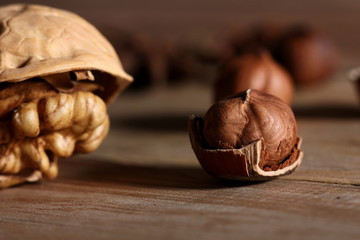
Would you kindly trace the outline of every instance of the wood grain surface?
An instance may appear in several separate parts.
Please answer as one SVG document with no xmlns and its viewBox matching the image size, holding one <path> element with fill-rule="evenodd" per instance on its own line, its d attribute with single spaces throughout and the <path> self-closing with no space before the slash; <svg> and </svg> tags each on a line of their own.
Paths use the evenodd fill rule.
<svg viewBox="0 0 360 240">
<path fill-rule="evenodd" d="M 360 141 L 358 133 L 360 129 L 359 112 L 357 108 L 348 109 L 347 115 L 340 117 L 334 112 L 332 117 L 314 116 L 304 110 L 299 112 L 298 119 L 305 155 L 303 165 L 291 175 L 264 183 L 224 182 L 208 176 L 200 167 L 191 149 L 186 128 L 187 117 L 191 112 L 201 115 L 209 103 L 209 89 L 198 85 L 187 86 L 154 93 L 134 94 L 123 94 L 115 104 L 110 106 L 112 126 L 109 136 L 99 150 L 93 154 L 74 157 L 60 161 L 60 176 L 52 181 L 44 181 L 38 184 L 29 184 L 0 191 L 0 233 L 3 239 L 43 238 L 48 239 L 78 238 L 91 239 L 185 239 L 238 239 L 243 236 L 249 239 L 282 239 L 355 239 L 359 236 L 360 208 Z"/>
<path fill-rule="evenodd" d="M 211 84 L 192 82 L 155 91 L 126 91 L 108 108 L 111 119 L 111 131 L 102 146 L 94 153 L 60 160 L 60 173 L 58 179 L 32 184 L 27 184 L 0 191 L 0 239 L 209 239 L 360 239 L 360 104 L 354 88 L 346 78 L 347 71 L 353 66 L 360 64 L 360 33 L 355 22 L 360 11 L 359 1 L 312 1 L 290 2 L 282 0 L 275 1 L 274 6 L 260 5 L 261 1 L 242 3 L 231 1 L 211 1 L 204 7 L 205 2 L 179 1 L 171 5 L 165 1 L 155 0 L 153 4 L 143 1 L 103 1 L 101 5 L 79 1 L 51 2 L 55 6 L 76 11 L 103 29 L 105 34 L 116 39 L 109 29 L 126 28 L 133 31 L 140 30 L 161 36 L 177 31 L 178 37 L 194 41 L 205 36 L 214 36 L 222 29 L 237 21 L 244 25 L 270 18 L 287 21 L 307 21 L 324 30 L 337 41 L 343 53 L 341 67 L 328 83 L 318 88 L 298 89 L 293 107 L 299 126 L 299 133 L 303 139 L 304 162 L 292 175 L 266 182 L 256 183 L 222 181 L 207 175 L 201 168 L 191 148 L 187 128 L 187 119 L 190 114 L 202 116 L 211 104 Z M 0 1 L 3 5 L 11 1 Z M 171 28 L 170 23 L 178 27 Z"/>
</svg>

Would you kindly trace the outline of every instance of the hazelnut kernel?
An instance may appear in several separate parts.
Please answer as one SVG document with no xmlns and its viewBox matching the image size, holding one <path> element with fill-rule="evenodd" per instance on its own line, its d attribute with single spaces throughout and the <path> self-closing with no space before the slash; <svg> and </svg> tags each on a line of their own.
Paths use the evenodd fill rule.
<svg viewBox="0 0 360 240">
<path fill-rule="evenodd" d="M 297 129 L 296 122 L 290 107 L 274 96 L 266 94 L 256 90 L 250 89 L 236 96 L 218 102 L 210 108 L 203 119 L 191 115 L 189 118 L 189 134 L 192 147 L 199 162 L 206 172 L 217 177 L 234 180 L 269 180 L 279 176 L 289 174 L 295 170 L 301 163 L 303 154 L 300 149 L 301 143 L 301 138 L 297 137 Z"/>
<path fill-rule="evenodd" d="M 264 140 L 265 157 L 264 161 L 274 164 L 282 162 L 288 156 L 295 145 L 297 140 L 297 127 L 295 118 L 290 108 L 279 99 L 271 95 L 255 90 L 247 90 L 234 97 L 226 99 L 215 104 L 209 109 L 204 118 L 203 136 L 206 143 L 209 148 L 224 148 L 222 149 L 240 148 L 262 138 Z"/>
</svg>

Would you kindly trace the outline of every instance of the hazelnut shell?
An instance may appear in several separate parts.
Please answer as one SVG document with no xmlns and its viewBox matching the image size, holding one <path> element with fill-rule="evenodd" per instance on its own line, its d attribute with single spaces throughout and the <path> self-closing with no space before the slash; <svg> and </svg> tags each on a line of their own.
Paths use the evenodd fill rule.
<svg viewBox="0 0 360 240">
<path fill-rule="evenodd" d="M 263 142 L 261 139 L 253 142 L 243 147 L 236 149 L 208 149 L 204 147 L 204 143 L 201 136 L 202 123 L 202 119 L 191 114 L 188 121 L 189 134 L 192 147 L 199 162 L 205 171 L 209 174 L 221 178 L 233 180 L 261 181 L 268 180 L 284 175 L 290 174 L 301 164 L 303 157 L 303 153 L 300 149 L 302 140 L 298 138 L 297 142 L 289 158 L 287 159 L 296 159 L 292 164 L 274 171 L 265 171 L 260 168 L 260 164 L 263 148 Z"/>
</svg>

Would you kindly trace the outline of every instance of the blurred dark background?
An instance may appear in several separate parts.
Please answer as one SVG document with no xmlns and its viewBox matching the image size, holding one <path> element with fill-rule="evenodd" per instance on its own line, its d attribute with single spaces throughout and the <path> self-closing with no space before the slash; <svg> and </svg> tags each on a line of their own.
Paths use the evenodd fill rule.
<svg viewBox="0 0 360 240">
<path fill-rule="evenodd" d="M 153 51 L 152 57 L 162 51 L 168 52 L 174 66 L 170 73 L 179 77 L 177 78 L 187 77 L 187 71 L 194 69 L 200 70 L 196 60 L 192 59 L 194 51 L 205 61 L 211 62 L 231 32 L 241 29 L 245 29 L 257 24 L 267 23 L 284 25 L 298 23 L 307 24 L 321 31 L 332 39 L 339 49 L 341 54 L 340 71 L 344 72 L 360 63 L 360 31 L 358 26 L 360 10 L 360 1 L 352 0 L 319 0 L 315 1 L 311 0 L 296 1 L 288 0 L 276 0 L 272 1 L 258 0 L 249 1 L 227 0 L 199 0 L 195 1 L 189 0 L 175 1 L 155 0 L 151 1 L 129 0 L 108 0 L 96 1 L 80 0 L 72 1 L 68 0 L 52 1 L 39 0 L 25 2 L 43 4 L 72 11 L 80 15 L 96 26 L 110 41 L 114 46 L 123 60 L 126 70 L 132 72 L 134 58 L 131 54 L 141 48 L 147 49 L 140 51 Z M 156 85 L 165 85 L 168 77 L 161 70 L 153 73 L 159 81 Z M 146 81 L 146 76 L 149 67 L 144 66 L 141 74 L 135 78 L 144 80 L 138 82 Z M 192 78 L 207 81 L 212 75 L 203 74 Z M 162 68 L 162 61 L 155 58 L 150 62 L 157 62 L 157 68 Z M 8 0 L 0 0 L 1 5 L 10 4 L 15 2 Z M 203 67 L 200 72 L 208 72 Z M 184 69 L 177 69 L 188 64 Z M 174 53 L 174 45 L 178 51 Z M 134 46 L 134 35 L 136 42 Z"/>
<path fill-rule="evenodd" d="M 101 29 L 105 35 L 113 35 L 117 31 L 132 31 L 155 35 L 160 37 L 193 39 L 202 38 L 211 38 L 235 27 L 241 27 L 264 21 L 290 22 L 303 22 L 308 23 L 328 33 L 338 42 L 349 50 L 354 47 L 353 51 L 359 52 L 357 45 L 360 39 L 360 32 L 358 28 L 360 9 L 360 2 L 355 0 L 319 0 L 315 1 L 307 0 L 300 1 L 288 0 L 278 0 L 268 1 L 260 0 L 246 1 L 224 0 L 201 0 L 193 1 L 189 0 L 173 1 L 155 0 L 151 1 L 137 0 L 113 0 L 91 1 L 79 0 L 73 1 L 67 0 L 57 1 L 33 0 L 25 3 L 44 4 L 73 11 L 82 16 Z M 15 3 L 15 1 L 0 0 L 1 5 Z"/>
<path fill-rule="evenodd" d="M 116 34 L 125 31 L 148 34 L 158 37 L 170 39 L 180 39 L 186 41 L 202 40 L 204 42 L 212 42 L 234 28 L 245 27 L 259 22 L 270 21 L 290 23 L 301 22 L 307 23 L 325 32 L 338 43 L 346 54 L 360 56 L 359 44 L 360 40 L 359 22 L 360 2 L 355 0 L 319 0 L 315 1 L 309 0 L 298 1 L 290 0 L 275 0 L 271 1 L 259 0 L 248 1 L 228 0 L 199 0 L 195 1 L 189 0 L 175 1 L 155 0 L 151 1 L 137 0 L 110 0 L 94 1 L 80 0 L 72 1 L 68 0 L 56 1 L 37 0 L 24 2 L 42 4 L 74 11 L 95 25 L 116 44 Z M 11 0 L 0 0 L 1 5 L 16 3 Z"/>
</svg>

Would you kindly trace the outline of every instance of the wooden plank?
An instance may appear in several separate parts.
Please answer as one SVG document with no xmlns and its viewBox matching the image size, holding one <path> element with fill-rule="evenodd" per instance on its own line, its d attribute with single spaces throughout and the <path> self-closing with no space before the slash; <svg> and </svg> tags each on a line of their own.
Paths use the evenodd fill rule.
<svg viewBox="0 0 360 240">
<path fill-rule="evenodd" d="M 201 169 L 194 167 L 157 167 L 159 168 L 133 165 L 123 165 L 88 159 L 75 159 L 63 160 L 61 166 L 62 173 L 58 180 L 9 189 L 2 192 L 0 203 L 1 216 L 0 221 L 1 227 L 0 234 L 7 239 L 21 239 L 26 235 L 29 239 L 42 237 L 56 239 L 67 237 L 80 237 L 88 239 L 114 239 L 122 236 L 126 239 L 140 239 L 144 238 L 157 239 L 169 238 L 180 239 L 184 238 L 217 239 L 221 238 L 238 239 L 242 233 L 249 239 L 255 239 L 264 236 L 269 239 L 280 237 L 295 239 L 320 239 L 353 239 L 360 234 L 358 226 L 360 219 L 360 187 L 287 180 L 276 180 L 263 183 L 253 184 L 220 182 L 204 174 Z"/>
</svg>

